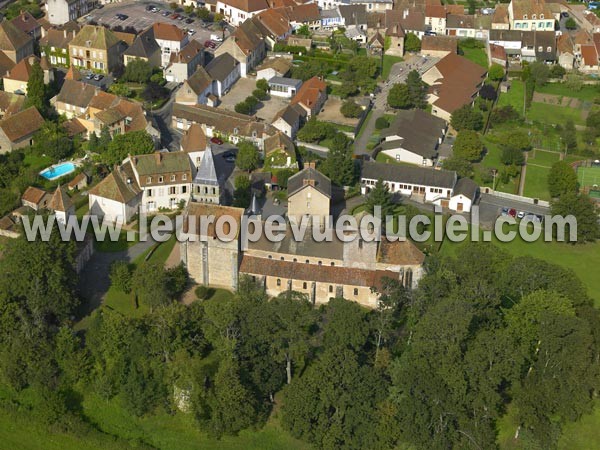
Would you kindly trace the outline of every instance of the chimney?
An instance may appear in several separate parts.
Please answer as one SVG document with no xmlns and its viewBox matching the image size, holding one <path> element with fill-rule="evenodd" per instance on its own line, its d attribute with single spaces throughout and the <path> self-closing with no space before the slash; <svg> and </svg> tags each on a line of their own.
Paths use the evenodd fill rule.
<svg viewBox="0 0 600 450">
<path fill-rule="evenodd" d="M 63 29 L 63 32 L 64 38 L 67 38 L 67 29 Z"/>
<path fill-rule="evenodd" d="M 160 164 L 162 159 L 162 154 L 160 152 L 156 152 L 155 155 L 155 157 L 157 164 Z"/>
<path fill-rule="evenodd" d="M 316 163 L 313 161 L 311 161 L 306 163 L 306 167 L 305 168 L 317 169 L 316 168 Z"/>
</svg>

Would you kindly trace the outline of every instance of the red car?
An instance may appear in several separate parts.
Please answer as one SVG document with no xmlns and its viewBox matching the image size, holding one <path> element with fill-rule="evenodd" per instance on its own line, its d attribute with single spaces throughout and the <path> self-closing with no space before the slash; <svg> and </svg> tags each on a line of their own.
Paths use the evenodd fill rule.
<svg viewBox="0 0 600 450">
<path fill-rule="evenodd" d="M 180 17 L 179 14 L 175 13 L 171 15 L 170 18 L 173 19 L 178 19 Z"/>
<path fill-rule="evenodd" d="M 223 144 L 223 141 L 220 139 L 216 137 L 212 137 L 210 141 L 214 144 L 221 145 Z"/>
<path fill-rule="evenodd" d="M 514 218 L 516 217 L 517 213 L 516 209 L 512 208 L 508 211 L 508 215 Z"/>
</svg>

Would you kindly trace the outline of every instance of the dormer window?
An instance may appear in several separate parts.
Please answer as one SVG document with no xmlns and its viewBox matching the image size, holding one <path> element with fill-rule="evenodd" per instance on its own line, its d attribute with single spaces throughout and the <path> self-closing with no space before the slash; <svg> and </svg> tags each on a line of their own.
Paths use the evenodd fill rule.
<svg viewBox="0 0 600 450">
<path fill-rule="evenodd" d="M 170 180 L 172 182 L 174 182 L 176 179 L 176 175 L 172 174 L 174 175 L 171 175 Z"/>
<path fill-rule="evenodd" d="M 185 181 L 187 180 L 187 174 L 183 174 L 182 176 L 182 180 Z"/>
<path fill-rule="evenodd" d="M 237 135 L 239 131 L 237 127 L 232 131 L 234 131 L 234 135 Z"/>
<path fill-rule="evenodd" d="M 544 14 L 540 14 L 540 19 L 544 19 L 544 17 L 545 19 Z"/>
<path fill-rule="evenodd" d="M 527 20 L 527 16 L 525 13 L 523 16 L 523 20 Z"/>
<path fill-rule="evenodd" d="M 153 183 L 152 182 L 152 177 L 147 177 L 147 184 Z"/>
<path fill-rule="evenodd" d="M 159 184 L 160 183 L 163 183 L 164 181 L 164 179 L 161 175 L 158 179 Z"/>
<path fill-rule="evenodd" d="M 538 52 L 543 52 L 543 47 L 541 46 L 538 47 Z"/>
<path fill-rule="evenodd" d="M 536 14 L 533 14 L 532 16 L 532 20 L 535 20 L 536 18 Z"/>
<path fill-rule="evenodd" d="M 252 132 L 252 137 L 256 138 L 257 136 L 257 132 L 255 131 Z"/>
</svg>

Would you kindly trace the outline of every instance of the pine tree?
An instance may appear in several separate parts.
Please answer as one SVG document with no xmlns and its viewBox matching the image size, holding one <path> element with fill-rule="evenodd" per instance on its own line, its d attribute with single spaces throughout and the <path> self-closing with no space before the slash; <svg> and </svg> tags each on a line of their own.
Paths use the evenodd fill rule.
<svg viewBox="0 0 600 450">
<path fill-rule="evenodd" d="M 27 95 L 25 103 L 25 107 L 35 106 L 42 114 L 46 112 L 46 88 L 44 82 L 44 75 L 41 67 L 38 61 L 34 61 L 27 86 Z"/>
</svg>

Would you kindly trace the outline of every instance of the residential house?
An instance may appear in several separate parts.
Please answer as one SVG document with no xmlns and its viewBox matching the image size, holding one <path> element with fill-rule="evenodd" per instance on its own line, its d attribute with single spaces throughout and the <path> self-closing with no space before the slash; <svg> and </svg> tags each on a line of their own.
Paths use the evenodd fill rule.
<svg viewBox="0 0 600 450">
<path fill-rule="evenodd" d="M 189 105 L 202 104 L 206 104 L 208 100 L 208 96 L 213 93 L 213 80 L 204 68 L 200 66 L 193 75 L 183 82 L 183 84 L 180 89 L 176 92 L 175 102 L 179 104 Z"/>
<path fill-rule="evenodd" d="M 583 14 L 588 26 L 586 27 L 590 33 L 600 33 L 600 19 L 594 12 L 590 11 L 585 11 Z"/>
<path fill-rule="evenodd" d="M 23 95 L 19 95 L 11 93 L 4 91 L 0 91 L 0 120 L 22 111 L 25 98 Z"/>
<path fill-rule="evenodd" d="M 446 15 L 447 15 L 445 6 L 441 4 L 437 4 L 427 3 L 425 9 L 425 23 L 429 31 L 441 35 L 446 35 Z"/>
<path fill-rule="evenodd" d="M 3 78 L 3 83 L 4 91 L 23 95 L 27 95 L 27 85 L 32 71 L 32 67 L 37 61 L 40 65 L 44 75 L 44 83 L 47 84 L 51 83 L 54 79 L 54 72 L 45 57 L 41 59 L 33 55 L 22 60 L 13 67 Z"/>
<path fill-rule="evenodd" d="M 494 30 L 510 30 L 510 21 L 508 9 L 508 5 L 506 4 L 499 3 L 494 6 L 496 7 L 492 16 L 491 29 Z"/>
<path fill-rule="evenodd" d="M 508 64 L 508 60 L 507 55 L 505 50 L 502 46 L 494 44 L 488 44 L 489 53 L 489 57 L 492 64 L 498 64 L 505 68 L 506 68 Z"/>
<path fill-rule="evenodd" d="M 27 11 L 22 11 L 20 14 L 11 20 L 11 23 L 17 28 L 34 39 L 39 39 L 42 35 L 42 28 L 39 22 Z"/>
<path fill-rule="evenodd" d="M 228 53 L 222 53 L 214 58 L 206 67 L 206 71 L 209 74 L 213 81 L 213 89 L 212 93 L 219 98 L 223 96 L 240 77 L 241 73 L 240 68 L 241 66 L 238 60 Z"/>
<path fill-rule="evenodd" d="M 47 18 L 51 25 L 61 25 L 70 21 L 75 21 L 79 18 L 89 13 L 94 6 L 94 2 L 90 2 L 89 0 L 47 0 L 46 2 Z"/>
<path fill-rule="evenodd" d="M 327 9 L 321 10 L 321 29 L 326 30 L 335 30 L 343 26 L 344 22 L 343 16 L 342 16 L 338 7 L 331 9 Z"/>
<path fill-rule="evenodd" d="M 183 82 L 193 75 L 198 67 L 204 65 L 205 52 L 202 46 L 197 40 L 193 40 L 188 44 L 179 52 L 171 54 L 170 62 L 164 70 L 164 76 L 167 81 L 172 82 Z"/>
<path fill-rule="evenodd" d="M 451 198 L 448 204 L 448 209 L 454 211 L 467 213 L 471 211 L 472 206 L 477 202 L 480 192 L 479 186 L 472 180 L 468 178 L 460 178 L 454 187 Z M 442 203 L 440 206 L 444 206 Z"/>
<path fill-rule="evenodd" d="M 143 192 L 137 182 L 135 182 L 135 176 L 133 171 L 131 161 L 127 162 L 117 167 L 101 181 L 88 191 L 89 213 L 107 221 L 122 224 L 130 222 L 139 211 L 139 207 Z"/>
<path fill-rule="evenodd" d="M 120 64 L 122 52 L 126 49 L 124 43 L 111 31 L 103 26 L 85 25 L 69 43 L 69 53 L 72 65 L 81 69 L 92 70 L 96 72 L 108 73 L 113 71 Z"/>
<path fill-rule="evenodd" d="M 293 175 L 288 180 L 288 205 L 287 216 L 290 222 L 299 224 L 303 217 L 309 215 L 313 225 L 323 227 L 332 225 L 330 222 L 330 212 L 332 192 L 331 180 L 320 172 L 315 169 L 313 164 L 308 164 L 308 167 Z"/>
<path fill-rule="evenodd" d="M 161 50 L 161 64 L 163 67 L 167 67 L 170 61 L 172 54 L 180 52 L 189 42 L 187 33 L 175 25 L 163 22 L 155 22 L 152 27 L 154 38 Z"/>
<path fill-rule="evenodd" d="M 192 200 L 196 202 L 221 204 L 223 194 L 222 187 L 225 180 L 219 178 L 216 167 L 212 150 L 209 145 L 204 152 L 201 162 L 193 179 L 192 188 Z"/>
<path fill-rule="evenodd" d="M 288 38 L 292 32 L 292 26 L 291 26 L 284 9 L 279 8 L 277 9 L 268 9 L 259 13 L 252 19 L 254 23 L 259 23 L 266 30 L 263 34 L 269 49 L 273 49 L 275 44 Z"/>
<path fill-rule="evenodd" d="M 554 31 L 555 27 L 555 18 L 553 13 L 544 0 L 511 0 L 508 8 L 508 12 L 510 25 L 510 29 L 515 30 L 525 30 Z"/>
<path fill-rule="evenodd" d="M 557 50 L 558 64 L 562 67 L 567 70 L 573 70 L 575 67 L 576 57 L 576 53 L 574 47 L 574 42 L 572 38 L 569 33 L 565 33 L 557 37 Z"/>
<path fill-rule="evenodd" d="M 217 0 L 216 11 L 224 16 L 229 23 L 235 26 L 240 26 L 243 22 L 257 14 L 269 8 L 269 3 L 265 0 Z"/>
<path fill-rule="evenodd" d="M 387 10 L 391 10 L 393 7 L 393 0 L 350 0 L 350 4 L 355 5 L 363 5 L 368 13 L 382 12 Z"/>
<path fill-rule="evenodd" d="M 240 62 L 240 73 L 242 77 L 246 77 L 266 56 L 266 44 L 261 31 L 252 20 L 245 20 L 223 43 L 215 51 L 215 56 L 220 56 L 221 54 L 228 53 Z"/>
<path fill-rule="evenodd" d="M 184 133 L 180 141 L 180 150 L 188 154 L 191 162 L 194 176 L 195 176 L 197 169 L 200 165 L 205 151 L 209 146 L 207 138 L 200 124 L 193 123 Z"/>
<path fill-rule="evenodd" d="M 365 32 L 367 29 L 367 15 L 366 10 L 364 5 L 354 4 L 350 5 L 342 5 L 338 7 L 340 13 L 343 19 L 343 25 L 347 28 L 354 27 L 358 30 Z"/>
<path fill-rule="evenodd" d="M 267 59 L 257 68 L 256 73 L 257 73 L 256 78 L 257 80 L 262 79 L 268 80 L 274 77 L 285 77 L 290 71 L 292 67 L 292 63 L 291 59 L 280 57 L 272 57 Z M 293 44 L 289 44 L 289 40 L 288 39 L 288 46 Z"/>
<path fill-rule="evenodd" d="M 48 208 L 48 205 L 52 197 L 48 192 L 42 189 L 30 186 L 26 190 L 21 197 L 22 206 L 30 208 L 35 211 L 40 211 Z"/>
<path fill-rule="evenodd" d="M 380 55 L 384 52 L 385 46 L 385 40 L 383 36 L 377 31 L 370 39 L 367 44 L 367 48 L 371 55 Z"/>
<path fill-rule="evenodd" d="M 490 22 L 489 16 L 483 16 L 459 14 L 448 14 L 446 22 L 446 34 L 452 36 L 456 36 L 460 38 L 473 38 L 483 40 L 488 39 L 490 25 L 486 22 Z"/>
<path fill-rule="evenodd" d="M 71 191 L 81 191 L 85 189 L 89 185 L 91 178 L 86 172 L 82 171 L 77 175 L 67 184 L 67 188 Z"/>
<path fill-rule="evenodd" d="M 172 128 L 185 131 L 193 124 L 200 124 L 207 138 L 220 137 L 229 141 L 235 144 L 243 139 L 252 142 L 260 149 L 264 149 L 264 140 L 277 132 L 277 129 L 269 124 L 260 121 L 248 116 L 223 109 L 200 105 L 181 105 L 177 103 L 173 104 L 172 120 Z"/>
<path fill-rule="evenodd" d="M 290 104 L 297 104 L 305 110 L 309 118 L 317 114 L 321 109 L 327 99 L 327 86 L 325 82 L 316 76 L 303 83 L 300 88 L 292 99 Z"/>
<path fill-rule="evenodd" d="M 579 64 L 579 70 L 585 73 L 596 73 L 600 72 L 599 54 L 597 48 L 594 44 L 586 44 L 580 46 L 581 56 Z"/>
<path fill-rule="evenodd" d="M 321 18 L 319 10 L 319 6 L 315 3 L 295 4 L 284 9 L 291 26 L 293 30 L 298 30 L 301 26 L 306 25 L 312 32 L 320 28 Z M 296 44 L 288 44 L 292 46 Z"/>
<path fill-rule="evenodd" d="M 291 98 L 295 96 L 302 84 L 302 81 L 298 79 L 287 78 L 281 77 L 273 77 L 268 80 L 269 87 L 269 91 L 272 96 L 275 96 L 287 98 Z"/>
<path fill-rule="evenodd" d="M 59 114 L 63 114 L 69 119 L 81 115 L 85 113 L 90 102 L 97 92 L 96 88 L 92 85 L 73 79 L 65 79 L 62 87 L 57 96 L 52 99 L 51 102 Z"/>
<path fill-rule="evenodd" d="M 431 86 L 429 92 L 428 101 L 432 106 L 432 114 L 449 122 L 452 112 L 466 104 L 472 104 L 480 89 L 487 73 L 486 69 L 461 56 L 450 53 L 423 74 L 422 78 L 424 82 Z"/>
<path fill-rule="evenodd" d="M 155 212 L 162 208 L 173 209 L 177 208 L 182 202 L 187 203 L 191 195 L 192 177 L 192 167 L 188 155 L 183 152 L 157 152 L 150 154 L 131 156 L 124 163 L 130 162 L 136 182 L 143 192 L 140 207 L 141 212 Z"/>
<path fill-rule="evenodd" d="M 33 142 L 33 135 L 43 126 L 45 121 L 36 108 L 32 106 L 20 112 L 14 114 L 0 121 L 0 154 L 8 153 L 13 150 L 30 146 Z"/>
<path fill-rule="evenodd" d="M 444 120 L 421 110 L 407 110 L 398 112 L 394 120 L 387 129 L 382 130 L 381 136 L 383 139 L 376 149 L 398 162 L 408 163 L 423 166 L 432 166 L 437 158 L 438 148 L 445 136 L 447 125 Z"/>
<path fill-rule="evenodd" d="M 9 72 L 15 65 L 14 61 L 9 58 L 4 52 L 0 50 L 0 74 L 5 74 Z"/>
<path fill-rule="evenodd" d="M 294 140 L 298 131 L 307 116 L 306 110 L 298 104 L 291 104 L 293 105 L 288 105 L 276 114 L 272 121 L 272 126 L 279 130 Z"/>
<path fill-rule="evenodd" d="M 69 216 L 75 215 L 75 208 L 73 203 L 68 195 L 62 186 L 58 185 L 48 205 L 49 210 L 54 213 L 56 220 L 63 223 L 67 223 Z"/>
<path fill-rule="evenodd" d="M 296 155 L 296 150 L 293 142 L 287 135 L 280 131 L 266 139 L 264 145 L 264 166 L 273 169 L 298 169 L 298 163 Z"/>
<path fill-rule="evenodd" d="M 7 57 L 11 59 L 15 64 L 27 57 L 34 54 L 34 39 L 30 36 L 22 31 L 9 21 L 5 20 L 0 23 L 0 50 L 5 53 Z"/>
<path fill-rule="evenodd" d="M 555 62 L 557 58 L 556 53 L 556 37 L 554 31 L 528 31 L 506 30 L 490 30 L 489 43 L 504 47 L 508 57 L 522 61 L 526 61 L 530 62 L 537 61 L 551 63 Z"/>
<path fill-rule="evenodd" d="M 69 44 L 79 31 L 79 26 L 72 29 L 62 28 L 64 29 L 51 28 L 45 32 L 45 34 L 40 40 L 40 48 L 41 56 L 45 56 L 53 66 L 70 67 Z"/>
<path fill-rule="evenodd" d="M 138 59 L 147 61 L 151 67 L 160 67 L 162 63 L 162 52 L 161 48 L 154 37 L 154 27 L 149 27 L 138 35 L 132 43 L 123 54 L 124 66 L 126 66 L 130 61 Z M 175 80 L 167 80 L 171 82 Z"/>
<path fill-rule="evenodd" d="M 425 24 L 425 12 L 416 8 L 407 6 L 401 9 L 387 10 L 385 12 L 385 26 L 388 31 L 392 30 L 392 34 L 398 34 L 400 27 L 405 35 L 407 33 L 412 33 L 421 38 L 423 37 L 427 28 Z"/>
<path fill-rule="evenodd" d="M 450 36 L 437 36 L 435 35 L 431 36 L 425 35 L 421 42 L 421 55 L 442 58 L 451 53 L 457 53 L 458 43 L 457 38 Z"/>
</svg>

